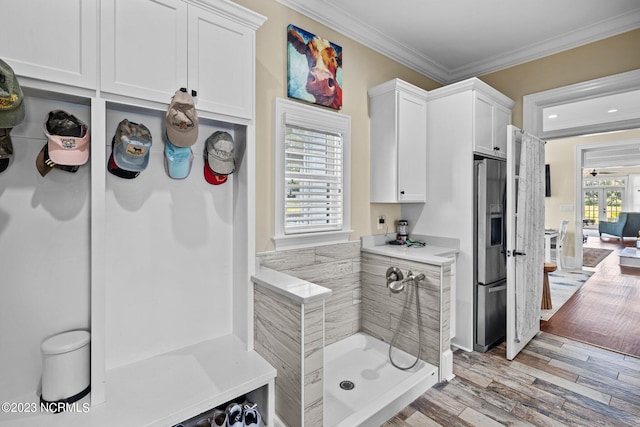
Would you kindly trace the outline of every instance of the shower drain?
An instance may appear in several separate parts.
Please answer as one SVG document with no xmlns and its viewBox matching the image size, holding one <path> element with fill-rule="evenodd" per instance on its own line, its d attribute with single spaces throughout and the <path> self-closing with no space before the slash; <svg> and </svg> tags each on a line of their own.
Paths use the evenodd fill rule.
<svg viewBox="0 0 640 427">
<path fill-rule="evenodd" d="M 355 385 L 352 381 L 346 380 L 342 380 L 339 385 L 341 389 L 346 390 L 350 390 L 354 389 Z"/>
</svg>

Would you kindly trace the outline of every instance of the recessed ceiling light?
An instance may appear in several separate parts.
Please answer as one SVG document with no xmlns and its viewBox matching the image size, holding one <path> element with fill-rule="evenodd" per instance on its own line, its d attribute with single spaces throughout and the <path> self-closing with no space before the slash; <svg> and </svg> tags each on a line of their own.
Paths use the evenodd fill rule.
<svg viewBox="0 0 640 427">
<path fill-rule="evenodd" d="M 551 114 L 547 117 L 550 119 L 554 119 L 558 117 L 558 115 L 556 114 Z"/>
<path fill-rule="evenodd" d="M 606 112 L 610 113 L 614 113 L 618 111 L 618 109 L 610 109 Z"/>
</svg>

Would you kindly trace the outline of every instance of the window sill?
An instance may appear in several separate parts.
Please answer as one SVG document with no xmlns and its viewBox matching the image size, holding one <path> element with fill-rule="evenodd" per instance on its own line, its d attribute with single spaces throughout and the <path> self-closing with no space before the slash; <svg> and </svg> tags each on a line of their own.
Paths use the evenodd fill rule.
<svg viewBox="0 0 640 427">
<path fill-rule="evenodd" d="M 343 243 L 348 241 L 349 237 L 353 230 L 342 230 L 337 231 L 291 235 L 281 235 L 272 237 L 275 244 L 275 249 L 276 251 L 305 248 L 324 245 Z"/>
</svg>

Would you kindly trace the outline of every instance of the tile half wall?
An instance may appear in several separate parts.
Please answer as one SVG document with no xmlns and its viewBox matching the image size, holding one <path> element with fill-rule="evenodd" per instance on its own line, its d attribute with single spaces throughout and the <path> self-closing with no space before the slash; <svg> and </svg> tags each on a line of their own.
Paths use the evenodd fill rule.
<svg viewBox="0 0 640 427">
<path fill-rule="evenodd" d="M 273 252 L 258 253 L 257 258 L 262 266 L 314 283 L 332 290 L 332 294 L 325 302 L 325 346 L 352 335 L 360 330 L 361 322 L 361 279 L 360 275 L 361 267 L 361 244 L 359 240 L 342 244 L 322 246 L 312 248 Z"/>
</svg>

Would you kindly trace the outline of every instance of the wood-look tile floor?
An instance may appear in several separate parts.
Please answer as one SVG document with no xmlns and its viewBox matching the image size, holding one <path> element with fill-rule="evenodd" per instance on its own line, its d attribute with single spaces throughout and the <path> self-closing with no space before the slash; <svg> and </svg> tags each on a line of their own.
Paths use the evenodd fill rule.
<svg viewBox="0 0 640 427">
<path fill-rule="evenodd" d="M 635 239 L 625 239 L 622 243 L 617 239 L 590 237 L 585 246 L 612 249 L 611 253 L 595 267 L 593 276 L 560 308 L 548 322 L 541 322 L 541 330 L 562 336 L 571 338 L 613 350 L 640 357 L 640 269 L 631 267 L 620 267 L 618 252 L 622 247 L 635 245 Z"/>
<path fill-rule="evenodd" d="M 623 327 L 633 327 L 622 334 L 633 346 L 640 345 L 640 324 L 636 327 L 625 322 L 623 317 L 605 313 L 605 308 L 615 311 L 613 302 L 604 303 L 605 299 L 630 302 L 624 310 L 630 310 L 636 317 L 640 312 L 640 300 L 633 299 L 640 288 L 640 274 L 636 269 L 620 268 L 618 264 L 617 249 L 635 244 L 635 241 L 619 241 L 590 237 L 586 246 L 614 249 L 613 253 L 600 263 L 587 283 L 593 281 L 594 287 L 583 285 L 584 291 L 568 301 L 551 320 L 571 322 L 564 332 L 551 324 L 558 335 L 541 331 L 512 362 L 506 359 L 504 344 L 485 353 L 454 351 L 454 380 L 436 385 L 393 417 L 384 426 L 534 426 L 640 426 L 640 358 L 612 351 L 582 342 L 607 337 Z M 601 319 L 595 330 L 579 319 L 594 317 Z M 576 309 L 584 299 L 591 300 L 589 312 Z M 562 336 L 569 328 L 582 339 L 576 340 Z M 621 342 L 625 338 L 613 338 Z"/>
<path fill-rule="evenodd" d="M 640 359 L 610 351 L 541 331 L 513 361 L 506 360 L 504 344 L 485 353 L 456 350 L 454 354 L 454 380 L 437 384 L 385 423 L 384 427 L 399 426 L 603 426 L 640 426 Z"/>
</svg>

